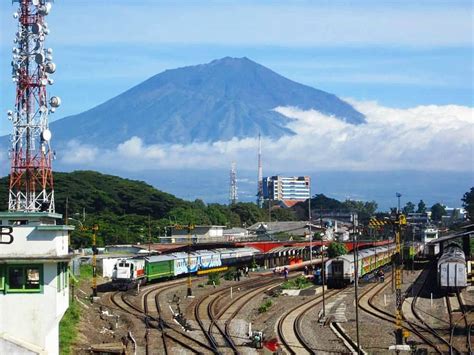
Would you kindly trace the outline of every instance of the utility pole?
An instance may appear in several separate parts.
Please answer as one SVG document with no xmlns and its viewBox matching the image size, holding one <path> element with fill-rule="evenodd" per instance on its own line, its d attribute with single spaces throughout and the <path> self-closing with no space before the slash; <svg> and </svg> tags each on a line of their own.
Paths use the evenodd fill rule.
<svg viewBox="0 0 474 355">
<path fill-rule="evenodd" d="M 312 224 L 311 217 L 311 186 L 310 188 L 310 192 L 308 200 L 308 214 L 309 232 L 310 251 L 310 264 L 312 267 L 313 263 L 312 244 L 312 239 L 313 237 L 312 233 L 312 229 L 311 222 Z"/>
<path fill-rule="evenodd" d="M 192 292 L 191 268 L 191 255 L 192 237 L 191 232 L 194 228 L 194 225 L 190 224 L 189 223 L 187 227 L 188 251 L 188 269 L 187 290 L 187 297 L 193 297 Z"/>
<path fill-rule="evenodd" d="M 97 297 L 97 260 L 96 255 L 98 254 L 98 250 L 96 246 L 96 234 L 99 228 L 97 224 L 94 224 L 92 228 L 92 233 L 93 231 L 92 238 L 92 248 L 93 252 L 92 263 L 93 272 L 92 293 L 92 297 Z"/>
<path fill-rule="evenodd" d="M 149 213 L 148 218 L 148 250 L 149 256 L 151 253 L 151 218 Z"/>
<path fill-rule="evenodd" d="M 358 354 L 361 354 L 360 344 L 359 325 L 358 302 L 358 278 L 359 274 L 358 259 L 358 242 L 356 232 L 357 217 L 356 219 L 357 214 L 353 214 L 353 238 L 354 260 L 354 271 L 355 275 L 354 279 L 355 289 L 355 298 L 356 328 L 357 350 Z"/>
</svg>

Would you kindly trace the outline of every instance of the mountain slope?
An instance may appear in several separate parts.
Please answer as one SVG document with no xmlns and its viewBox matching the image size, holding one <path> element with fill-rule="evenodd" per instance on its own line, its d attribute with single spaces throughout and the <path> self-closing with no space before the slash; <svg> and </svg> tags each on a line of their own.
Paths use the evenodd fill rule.
<svg viewBox="0 0 474 355">
<path fill-rule="evenodd" d="M 264 136 L 275 137 L 293 134 L 285 125 L 290 119 L 272 110 L 278 106 L 296 106 L 302 109 L 314 109 L 353 124 L 364 123 L 364 116 L 350 105 L 333 95 L 292 81 L 246 58 L 231 58 L 227 57 L 207 64 L 168 70 L 153 77 L 104 103 L 78 115 L 70 116 L 52 123 L 55 146 L 59 146 L 70 140 L 74 139 L 101 147 L 113 147 L 135 136 L 139 137 L 147 144 L 205 142 L 248 137 L 255 137 L 260 131 Z"/>
</svg>

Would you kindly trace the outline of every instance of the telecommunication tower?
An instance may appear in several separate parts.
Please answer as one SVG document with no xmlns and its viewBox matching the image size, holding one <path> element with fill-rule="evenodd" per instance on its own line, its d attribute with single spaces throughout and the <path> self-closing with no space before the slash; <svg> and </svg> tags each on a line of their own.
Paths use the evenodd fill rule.
<svg viewBox="0 0 474 355">
<path fill-rule="evenodd" d="M 231 205 L 236 203 L 238 198 L 237 193 L 237 181 L 236 164 L 234 161 L 231 166 L 230 175 L 230 187 L 229 198 L 229 202 Z"/>
<path fill-rule="evenodd" d="M 257 204 L 261 209 L 263 206 L 263 200 L 264 202 L 263 195 L 263 172 L 261 155 L 261 136 L 259 133 L 258 140 L 258 185 L 257 200 Z"/>
<path fill-rule="evenodd" d="M 48 115 L 54 112 L 61 103 L 60 97 L 53 96 L 49 98 L 46 87 L 55 83 L 50 76 L 56 71 L 56 66 L 52 59 L 52 49 L 44 46 L 45 39 L 50 32 L 45 18 L 49 14 L 52 5 L 51 0 L 13 0 L 20 5 L 12 17 L 18 20 L 18 29 L 14 41 L 12 67 L 12 79 L 16 84 L 16 97 L 14 109 L 7 112 L 8 118 L 13 122 L 13 132 L 11 136 L 11 147 L 9 153 L 11 164 L 9 192 L 9 211 L 40 212 L 55 212 L 52 167 L 53 152 L 50 147 L 51 132 L 48 128 Z"/>
</svg>

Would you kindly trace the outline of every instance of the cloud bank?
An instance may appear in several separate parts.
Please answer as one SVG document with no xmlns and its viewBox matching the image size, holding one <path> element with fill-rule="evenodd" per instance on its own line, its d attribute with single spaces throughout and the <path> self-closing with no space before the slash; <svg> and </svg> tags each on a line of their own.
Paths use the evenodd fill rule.
<svg viewBox="0 0 474 355">
<path fill-rule="evenodd" d="M 297 134 L 276 139 L 263 138 L 262 143 L 265 172 L 271 174 L 292 171 L 296 174 L 307 171 L 347 170 L 360 171 L 376 171 L 405 169 L 439 171 L 474 171 L 474 108 L 454 105 L 438 106 L 433 105 L 402 109 L 385 107 L 373 102 L 363 102 L 347 99 L 355 108 L 366 115 L 367 124 L 355 126 L 341 121 L 334 117 L 324 115 L 314 110 L 303 111 L 295 107 L 276 107 L 276 111 L 292 119 L 288 126 Z M 59 152 L 59 162 L 64 165 L 85 168 L 109 168 L 126 171 L 132 171 L 187 168 L 192 169 L 228 169 L 234 160 L 239 170 L 256 169 L 258 142 L 256 138 L 235 139 L 210 143 L 193 143 L 188 145 L 144 144 L 140 137 L 132 137 L 112 150 L 103 150 L 74 141 L 68 143 L 67 154 Z"/>
</svg>

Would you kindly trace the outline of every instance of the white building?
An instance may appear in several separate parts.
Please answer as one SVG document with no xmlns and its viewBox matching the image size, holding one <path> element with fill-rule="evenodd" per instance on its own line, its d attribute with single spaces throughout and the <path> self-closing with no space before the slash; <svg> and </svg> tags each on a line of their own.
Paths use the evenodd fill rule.
<svg viewBox="0 0 474 355">
<path fill-rule="evenodd" d="M 263 190 L 264 198 L 276 201 L 294 200 L 299 201 L 304 201 L 310 197 L 310 176 L 297 176 L 291 177 L 273 176 L 263 178 Z"/>
<path fill-rule="evenodd" d="M 196 225 L 191 231 L 190 235 L 193 243 L 197 243 L 220 242 L 224 241 L 224 230 L 225 226 L 211 225 Z M 189 242 L 189 236 L 188 232 L 186 228 L 182 229 L 183 228 L 178 229 L 174 227 L 172 229 L 172 234 L 171 243 L 185 243 Z"/>
<path fill-rule="evenodd" d="M 74 227 L 55 224 L 61 218 L 61 214 L 42 212 L 33 213 L 23 212 L 2 212 L 0 216 L 1 223 L 0 250 L 0 354 L 43 354 L 54 355 L 59 353 L 59 323 L 69 305 L 68 264 L 70 260 L 68 233 Z"/>
</svg>

